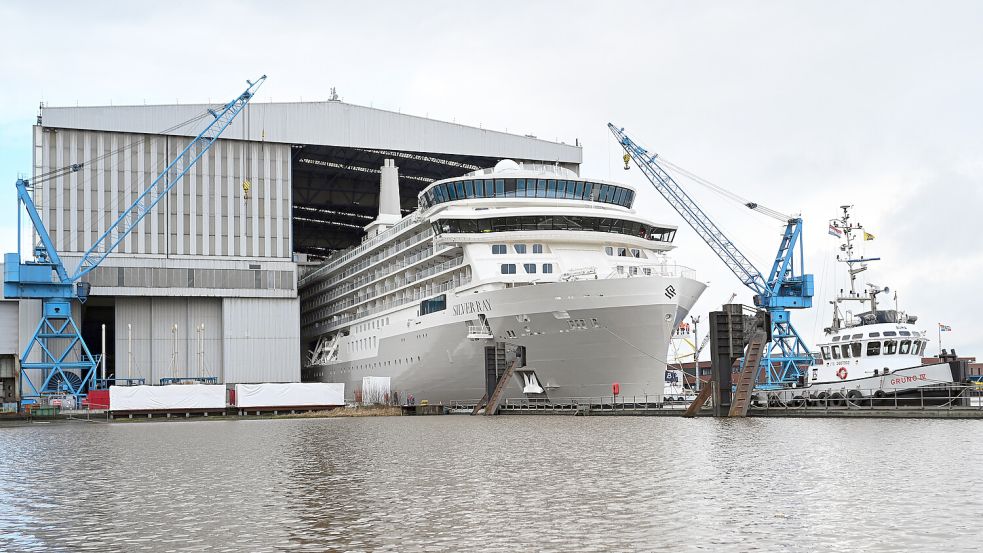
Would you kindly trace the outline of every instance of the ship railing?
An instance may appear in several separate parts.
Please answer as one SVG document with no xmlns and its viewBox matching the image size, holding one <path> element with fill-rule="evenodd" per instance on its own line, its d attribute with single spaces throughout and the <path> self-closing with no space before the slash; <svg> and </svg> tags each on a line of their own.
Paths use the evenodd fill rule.
<svg viewBox="0 0 983 553">
<path fill-rule="evenodd" d="M 627 263 L 623 265 L 616 265 L 614 269 L 604 278 L 610 279 L 640 277 L 649 276 L 660 276 L 668 278 L 694 278 L 695 270 L 686 266 L 673 263 L 671 264 L 664 264 L 660 263 L 650 264 Z"/>
<path fill-rule="evenodd" d="M 392 283 L 383 285 L 379 288 L 365 291 L 346 299 L 325 304 L 319 304 L 312 308 L 304 311 L 305 315 L 321 307 L 325 307 L 331 312 L 353 306 L 385 295 L 419 281 L 461 265 L 464 257 L 458 257 L 435 265 L 420 271 L 414 278 L 398 279 Z"/>
<path fill-rule="evenodd" d="M 325 321 L 314 322 L 308 319 L 303 321 L 304 328 L 311 333 L 321 333 L 331 331 L 336 327 L 345 323 L 408 304 L 455 288 L 470 283 L 471 277 L 455 277 L 443 283 L 426 287 L 422 290 L 414 290 L 412 294 L 408 294 L 403 298 L 383 303 L 379 305 L 352 313 L 347 313 Z"/>
<path fill-rule="evenodd" d="M 351 260 L 371 248 L 386 240 L 393 235 L 397 234 L 408 227 L 417 223 L 417 215 L 414 213 L 407 216 L 393 226 L 378 235 L 363 242 L 359 245 L 336 253 L 328 257 L 321 266 L 310 273 L 302 280 L 301 285 L 303 285 L 330 271 L 339 265 Z"/>
</svg>

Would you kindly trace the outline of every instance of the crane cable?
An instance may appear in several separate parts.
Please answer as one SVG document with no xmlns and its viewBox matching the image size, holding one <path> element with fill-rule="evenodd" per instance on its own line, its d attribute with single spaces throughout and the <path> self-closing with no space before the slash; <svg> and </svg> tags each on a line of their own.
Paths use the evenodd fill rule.
<svg viewBox="0 0 983 553">
<path fill-rule="evenodd" d="M 783 213 L 748 200 L 729 190 L 691 172 L 675 164 L 661 156 L 657 156 L 658 163 L 671 169 L 675 172 L 725 197 L 743 205 L 753 210 L 783 222 L 787 222 L 794 217 Z"/>
<path fill-rule="evenodd" d="M 128 144 L 117 149 L 91 159 L 76 163 L 71 164 L 39 175 L 31 180 L 32 184 L 42 183 L 64 175 L 71 172 L 76 172 L 83 167 L 118 154 L 135 147 L 140 141 L 130 141 Z M 159 135 L 163 135 L 196 122 L 209 115 L 208 110 L 192 118 L 157 133 Z"/>
</svg>

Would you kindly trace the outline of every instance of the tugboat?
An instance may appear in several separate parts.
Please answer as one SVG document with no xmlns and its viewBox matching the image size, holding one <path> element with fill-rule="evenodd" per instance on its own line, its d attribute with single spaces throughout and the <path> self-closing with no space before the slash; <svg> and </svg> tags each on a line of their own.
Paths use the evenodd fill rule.
<svg viewBox="0 0 983 553">
<path fill-rule="evenodd" d="M 843 239 L 837 261 L 847 265 L 850 285 L 849 291 L 841 289 L 833 302 L 833 320 L 831 326 L 825 328 L 826 340 L 819 343 L 821 361 L 810 367 L 801 387 L 784 390 L 783 399 L 801 405 L 808 401 L 828 402 L 832 405 L 863 402 L 864 398 L 906 397 L 928 397 L 946 394 L 954 381 L 950 365 L 944 362 L 923 364 L 922 360 L 928 341 L 927 332 L 916 325 L 918 317 L 896 309 L 881 309 L 879 296 L 890 292 L 890 288 L 868 283 L 858 291 L 857 275 L 867 270 L 869 263 L 881 259 L 858 256 L 853 252 L 857 238 L 868 240 L 874 239 L 860 224 L 851 222 L 850 206 L 841 206 L 843 216 L 830 222 L 830 234 Z M 859 313 L 843 309 L 850 301 L 860 305 Z"/>
</svg>

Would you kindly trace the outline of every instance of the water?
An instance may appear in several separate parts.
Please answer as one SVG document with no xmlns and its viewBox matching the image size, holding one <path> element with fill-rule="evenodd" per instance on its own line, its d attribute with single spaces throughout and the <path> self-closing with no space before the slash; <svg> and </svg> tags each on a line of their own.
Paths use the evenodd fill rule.
<svg viewBox="0 0 983 553">
<path fill-rule="evenodd" d="M 0 551 L 455 551 L 474 550 L 599 551 L 819 551 L 978 550 L 983 510 L 982 421 L 797 419 L 695 420 L 668 418 L 509 416 L 496 418 L 449 416 L 388 418 L 165 422 L 100 424 L 72 423 L 0 428 Z"/>
</svg>

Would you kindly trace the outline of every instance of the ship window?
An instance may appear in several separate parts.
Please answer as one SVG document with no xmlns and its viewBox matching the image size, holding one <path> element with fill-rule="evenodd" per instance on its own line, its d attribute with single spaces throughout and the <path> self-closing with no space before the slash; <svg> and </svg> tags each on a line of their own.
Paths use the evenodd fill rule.
<svg viewBox="0 0 983 553">
<path fill-rule="evenodd" d="M 566 185 L 566 189 L 565 198 L 569 199 L 573 199 L 577 197 L 576 188 L 576 183 L 573 181 L 568 181 Z"/>
<path fill-rule="evenodd" d="M 548 274 L 553 273 L 553 265 L 550 263 L 544 263 L 542 266 L 542 271 L 544 274 Z"/>
<path fill-rule="evenodd" d="M 609 246 L 606 246 L 604 249 L 606 255 L 612 256 L 613 254 L 613 247 Z"/>
<path fill-rule="evenodd" d="M 532 247 L 532 253 L 536 254 L 540 254 L 543 253 L 543 244 L 533 244 Z"/>
<path fill-rule="evenodd" d="M 884 354 L 886 355 L 895 354 L 897 349 L 898 342 L 893 340 L 886 340 L 884 343 Z"/>
<path fill-rule="evenodd" d="M 519 254 L 526 254 L 527 252 L 527 245 L 525 244 L 514 244 L 514 248 L 516 253 Z"/>
<path fill-rule="evenodd" d="M 616 188 L 615 191 L 615 195 L 614 200 L 616 204 L 621 205 L 623 201 L 624 197 L 624 192 L 626 191 L 622 188 Z"/>
<path fill-rule="evenodd" d="M 904 340 L 900 342 L 899 350 L 899 354 L 909 354 L 911 349 L 911 340 Z"/>
<path fill-rule="evenodd" d="M 867 356 L 875 356 L 880 354 L 880 348 L 881 344 L 880 341 L 872 341 L 867 344 Z"/>
<path fill-rule="evenodd" d="M 845 358 L 850 358 L 849 344 L 843 344 L 839 347 L 841 347 L 841 353 L 844 359 Z"/>
<path fill-rule="evenodd" d="M 507 251 L 507 246 L 504 244 L 496 244 L 492 245 L 492 253 L 495 254 L 505 254 Z"/>
<path fill-rule="evenodd" d="M 527 274 L 535 274 L 537 266 L 533 263 L 527 263 L 523 265 L 524 269 Z"/>
<path fill-rule="evenodd" d="M 494 181 L 489 179 L 490 180 L 483 180 L 484 184 L 485 194 L 486 197 L 495 197 Z M 480 181 L 476 181 L 475 180 L 476 184 Z"/>
<path fill-rule="evenodd" d="M 456 190 L 453 183 L 448 183 L 444 186 L 446 186 L 446 192 L 450 201 L 457 200 L 457 195 Z"/>
<path fill-rule="evenodd" d="M 850 343 L 851 351 L 851 356 L 855 358 L 860 358 L 862 351 L 862 344 L 858 342 Z"/>
<path fill-rule="evenodd" d="M 632 257 L 639 258 L 641 257 L 640 252 L 640 250 L 638 249 L 632 248 L 631 251 Z"/>
<path fill-rule="evenodd" d="M 516 264 L 501 264 L 501 274 L 516 274 Z"/>
<path fill-rule="evenodd" d="M 516 179 L 516 197 L 526 197 L 526 179 Z"/>
<path fill-rule="evenodd" d="M 457 192 L 458 198 L 459 199 L 465 199 L 466 197 L 464 193 L 464 185 L 462 181 L 456 181 L 454 184 Z"/>
<path fill-rule="evenodd" d="M 897 333 L 893 331 L 886 331 L 882 334 L 886 337 L 890 337 L 897 336 Z"/>
<path fill-rule="evenodd" d="M 584 185 L 583 200 L 593 200 L 593 187 L 594 189 L 593 183 L 589 182 L 585 182 Z"/>
<path fill-rule="evenodd" d="M 907 331 L 899 331 L 899 335 L 902 336 L 911 336 L 911 333 Z"/>
<path fill-rule="evenodd" d="M 852 339 L 861 339 L 863 338 L 863 334 L 856 334 L 851 336 Z M 885 335 L 887 335 L 886 332 Z"/>
<path fill-rule="evenodd" d="M 878 332 L 870 332 L 868 336 L 872 338 L 880 337 L 880 333 Z"/>
<path fill-rule="evenodd" d="M 627 207 L 631 207 L 633 203 L 634 196 L 635 192 L 631 190 L 627 190 L 626 193 L 625 202 L 625 206 Z"/>
<path fill-rule="evenodd" d="M 495 182 L 495 191 L 496 197 L 503 197 L 505 190 L 505 183 L 504 179 L 496 179 Z"/>
<path fill-rule="evenodd" d="M 830 358 L 830 347 L 828 346 L 821 346 L 822 356 L 824 360 L 829 360 Z"/>
<path fill-rule="evenodd" d="M 583 196 L 584 186 L 584 182 L 576 182 L 573 193 L 572 198 L 577 199 L 581 199 Z"/>
<path fill-rule="evenodd" d="M 468 198 L 473 198 L 475 194 L 473 188 L 472 181 L 468 180 L 469 181 L 464 181 L 464 185 L 465 195 Z"/>
<path fill-rule="evenodd" d="M 925 347 L 928 343 L 925 341 L 915 341 L 914 344 L 914 355 L 921 355 L 924 353 Z"/>
<path fill-rule="evenodd" d="M 629 274 L 632 275 L 637 275 L 638 273 L 638 267 L 636 266 L 630 266 L 629 269 Z"/>
<path fill-rule="evenodd" d="M 647 276 L 651 276 L 652 274 L 652 269 L 648 267 L 644 267 L 646 268 L 643 268 L 643 273 Z"/>
<path fill-rule="evenodd" d="M 446 308 L 446 295 L 442 293 L 442 295 L 422 301 L 420 307 L 420 314 L 424 315 L 447 309 Z"/>
<path fill-rule="evenodd" d="M 840 340 L 840 336 L 836 336 L 832 338 L 832 342 L 836 342 Z"/>
<path fill-rule="evenodd" d="M 836 345 L 835 345 L 831 347 L 831 351 L 833 359 L 840 359 L 840 346 Z"/>
<path fill-rule="evenodd" d="M 546 198 L 556 198 L 556 181 L 550 178 L 547 182 Z"/>
<path fill-rule="evenodd" d="M 626 257 L 628 256 L 627 249 L 628 248 L 620 247 L 618 249 L 618 256 L 622 257 Z"/>
</svg>

